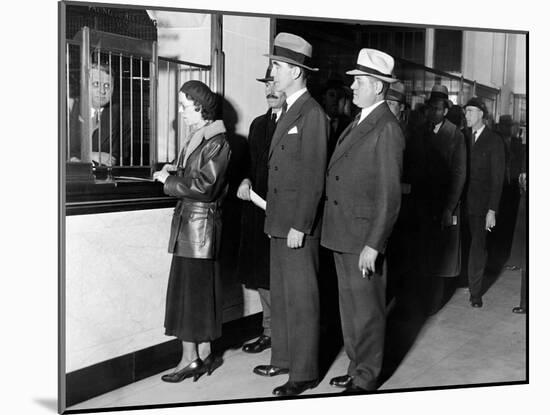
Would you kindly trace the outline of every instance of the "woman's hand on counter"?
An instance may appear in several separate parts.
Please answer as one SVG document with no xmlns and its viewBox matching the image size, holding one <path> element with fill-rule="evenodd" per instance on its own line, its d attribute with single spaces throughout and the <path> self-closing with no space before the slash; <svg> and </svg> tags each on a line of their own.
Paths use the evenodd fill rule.
<svg viewBox="0 0 550 415">
<path fill-rule="evenodd" d="M 164 168 L 161 170 L 153 173 L 153 179 L 158 181 L 164 184 L 168 176 L 170 176 L 170 174 Z"/>
</svg>

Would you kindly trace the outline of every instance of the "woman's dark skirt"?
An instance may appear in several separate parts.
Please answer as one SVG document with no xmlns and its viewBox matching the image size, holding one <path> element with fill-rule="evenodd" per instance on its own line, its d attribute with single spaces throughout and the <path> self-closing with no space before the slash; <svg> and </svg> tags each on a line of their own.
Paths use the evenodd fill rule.
<svg viewBox="0 0 550 415">
<path fill-rule="evenodd" d="M 197 259 L 180 257 L 173 255 L 167 291 L 165 321 L 165 334 L 169 336 L 175 336 L 182 341 L 198 343 L 212 341 L 221 336 L 222 316 L 222 293 L 220 275 L 217 262 L 211 259 Z"/>
</svg>

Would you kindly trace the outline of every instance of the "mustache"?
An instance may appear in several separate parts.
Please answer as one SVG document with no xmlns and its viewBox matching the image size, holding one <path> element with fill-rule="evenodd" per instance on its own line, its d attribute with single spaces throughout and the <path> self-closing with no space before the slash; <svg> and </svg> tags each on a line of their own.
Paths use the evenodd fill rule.
<svg viewBox="0 0 550 415">
<path fill-rule="evenodd" d="M 279 99 L 280 97 L 280 96 L 273 94 L 269 94 L 265 97 L 268 98 Z"/>
</svg>

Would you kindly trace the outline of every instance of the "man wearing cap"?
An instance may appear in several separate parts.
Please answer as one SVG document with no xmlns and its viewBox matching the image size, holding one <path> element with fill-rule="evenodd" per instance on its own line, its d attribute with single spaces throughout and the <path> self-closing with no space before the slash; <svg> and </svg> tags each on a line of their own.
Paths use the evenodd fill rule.
<svg viewBox="0 0 550 415">
<path fill-rule="evenodd" d="M 354 104 L 362 109 L 357 118 L 341 135 L 327 168 L 325 209 L 323 218 L 322 245 L 333 251 L 338 277 L 340 311 L 345 350 L 350 361 L 347 374 L 332 379 L 330 383 L 335 386 L 345 387 L 347 392 L 357 392 L 376 389 L 382 364 L 386 321 L 386 276 L 384 256 L 387 241 L 398 215 L 401 197 L 400 181 L 405 140 L 398 122 L 384 101 L 388 84 L 397 81 L 392 76 L 394 58 L 375 49 L 362 49 L 359 53 L 356 69 L 346 72 L 355 77 L 352 86 Z"/>
<path fill-rule="evenodd" d="M 243 283 L 248 289 L 254 289 L 258 291 L 263 312 L 263 333 L 256 341 L 243 345 L 243 351 L 249 353 L 259 353 L 271 346 L 271 313 L 269 283 L 269 239 L 264 232 L 265 212 L 250 202 L 243 206 L 242 216 L 241 237 L 239 252 L 238 272 Z M 265 94 L 269 110 L 264 114 L 254 119 L 251 124 L 248 137 L 249 156 L 247 177 L 243 179 L 238 189 L 237 195 L 241 200 L 250 201 L 250 191 L 254 190 L 261 198 L 266 199 L 268 174 L 267 161 L 270 145 L 276 124 L 282 113 L 282 107 L 286 97 L 284 92 L 275 91 L 273 79 L 270 73 L 272 67 L 268 67 L 265 77 L 256 79 L 265 85 Z"/>
<path fill-rule="evenodd" d="M 466 206 L 468 226 L 470 233 L 470 245 L 468 257 L 468 278 L 471 306 L 477 308 L 482 307 L 483 274 L 486 263 L 486 240 L 487 232 L 491 232 L 496 225 L 496 217 L 500 199 L 504 177 L 505 157 L 503 143 L 499 136 L 486 127 L 484 121 L 487 117 L 488 113 L 486 106 L 480 98 L 472 97 L 465 106 L 465 114 L 467 126 L 471 134 L 469 142 L 469 173 L 466 188 Z"/>
<path fill-rule="evenodd" d="M 458 127 L 445 118 L 449 109 L 454 104 L 449 100 L 447 87 L 443 85 L 434 85 L 427 103 L 429 124 L 423 140 L 424 154 L 424 174 L 422 186 L 417 193 L 420 204 L 420 271 L 423 284 L 422 291 L 424 309 L 430 315 L 436 313 L 448 298 L 454 285 L 452 277 L 460 275 L 460 201 L 466 178 L 467 154 L 465 139 Z"/>
<path fill-rule="evenodd" d="M 297 395 L 308 389 L 316 386 L 318 382 L 319 314 L 319 298 L 317 280 L 319 260 L 319 251 L 321 200 L 324 187 L 328 134 L 328 123 L 324 111 L 308 92 L 306 86 L 307 72 L 319 70 L 310 66 L 312 46 L 301 37 L 288 33 L 279 33 L 274 40 L 273 54 L 268 55 L 273 65 L 272 73 L 276 90 L 286 93 L 286 107 L 273 136 L 268 157 L 268 184 L 265 232 L 271 237 L 270 250 L 270 282 L 272 317 L 272 347 L 271 364 L 254 367 L 254 373 L 264 376 L 272 376 L 289 373 L 289 381 L 274 389 L 273 394 L 279 396 Z"/>
</svg>

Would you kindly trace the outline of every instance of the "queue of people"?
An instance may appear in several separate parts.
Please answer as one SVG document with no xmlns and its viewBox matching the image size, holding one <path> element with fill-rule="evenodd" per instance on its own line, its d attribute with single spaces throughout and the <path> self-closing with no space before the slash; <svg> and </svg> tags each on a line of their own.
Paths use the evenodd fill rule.
<svg viewBox="0 0 550 415">
<path fill-rule="evenodd" d="M 484 269 L 486 265 L 487 233 L 496 229 L 506 167 L 505 141 L 485 124 L 488 112 L 482 100 L 472 97 L 458 115 L 465 114 L 465 125 L 452 123 L 447 116 L 454 107 L 444 86 L 434 85 L 424 111 L 414 111 L 404 120 L 406 88 L 393 74 L 394 58 L 381 51 L 364 48 L 359 51 L 355 67 L 345 73 L 351 77 L 352 102 L 359 110 L 354 120 L 343 114 L 338 103 L 343 85 L 327 84 L 321 106 L 308 91 L 307 80 L 319 70 L 311 65 L 313 46 L 303 38 L 289 33 L 279 33 L 275 38 L 267 72 L 262 79 L 269 111 L 253 120 L 250 128 L 247 172 L 237 189 L 237 197 L 243 201 L 243 218 L 238 271 L 245 287 L 258 290 L 263 312 L 263 332 L 258 339 L 243 346 L 243 352 L 258 353 L 271 347 L 271 361 L 253 368 L 253 374 L 268 377 L 288 375 L 288 380 L 273 390 L 275 396 L 295 396 L 319 384 L 320 314 L 319 291 L 320 251 L 327 252 L 335 266 L 344 348 L 349 361 L 348 372 L 330 380 L 330 384 L 353 394 L 377 389 L 383 360 L 389 283 L 400 305 L 400 280 L 415 275 L 426 314 L 433 314 L 443 306 L 446 292 L 453 287 L 461 270 L 461 255 L 468 255 L 468 278 L 471 307 L 482 307 Z M 221 296 L 218 266 L 222 203 L 227 190 L 226 172 L 231 153 L 222 120 L 215 120 L 216 96 L 200 81 L 187 81 L 180 90 L 180 111 L 192 131 L 176 162 L 155 173 L 153 177 L 164 184 L 164 193 L 177 197 L 168 248 L 173 255 L 166 302 L 165 333 L 182 341 L 182 359 L 173 371 L 161 377 L 165 382 L 178 382 L 190 377 L 197 381 L 204 373 L 211 374 L 223 361 L 211 352 L 210 342 L 221 336 Z M 470 247 L 466 252 L 461 243 L 463 231 L 468 231 Z M 255 196 L 265 200 L 265 211 L 252 202 Z"/>
</svg>

